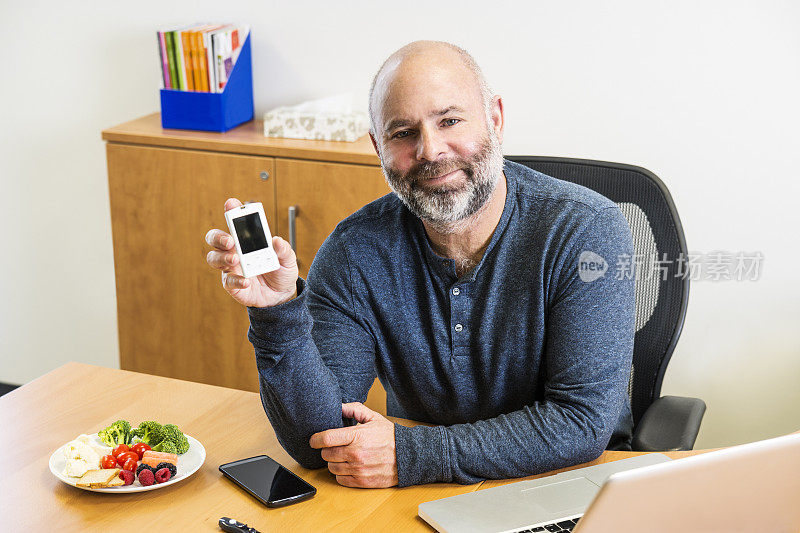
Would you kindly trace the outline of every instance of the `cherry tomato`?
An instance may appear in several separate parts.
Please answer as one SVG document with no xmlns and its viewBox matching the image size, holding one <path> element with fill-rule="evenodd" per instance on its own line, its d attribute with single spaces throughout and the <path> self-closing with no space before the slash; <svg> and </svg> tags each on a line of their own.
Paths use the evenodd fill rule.
<svg viewBox="0 0 800 533">
<path fill-rule="evenodd" d="M 113 449 L 112 453 L 113 457 L 117 458 L 121 454 L 129 451 L 130 449 L 128 445 L 124 444 L 119 444 Z"/>
<path fill-rule="evenodd" d="M 131 457 L 127 459 L 126 459 L 122 467 L 123 470 L 128 470 L 134 472 L 136 471 L 138 464 L 137 460 L 135 458 Z"/>
<path fill-rule="evenodd" d="M 116 465 L 116 458 L 112 455 L 104 455 L 101 459 L 100 464 L 101 468 L 105 469 L 114 468 Z"/>
<path fill-rule="evenodd" d="M 147 444 L 143 442 L 139 442 L 132 447 L 131 450 L 138 455 L 139 460 L 142 460 L 145 451 L 151 450 L 151 447 Z"/>
<path fill-rule="evenodd" d="M 138 457 L 136 453 L 132 452 L 124 452 L 119 455 L 116 459 L 118 465 L 121 467 L 123 466 L 126 460 L 131 459 L 138 461 Z"/>
</svg>

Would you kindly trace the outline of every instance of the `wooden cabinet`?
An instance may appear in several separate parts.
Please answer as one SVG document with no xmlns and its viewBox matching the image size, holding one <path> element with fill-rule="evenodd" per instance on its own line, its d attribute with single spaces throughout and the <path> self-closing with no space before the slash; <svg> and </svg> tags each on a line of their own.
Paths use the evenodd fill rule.
<svg viewBox="0 0 800 533">
<path fill-rule="evenodd" d="M 219 274 L 206 265 L 205 257 L 210 248 L 203 239 L 209 228 L 226 229 L 222 208 L 227 197 L 263 202 L 272 232 L 289 240 L 289 207 L 295 207 L 296 250 L 302 277 L 306 275 L 318 248 L 341 219 L 389 191 L 368 138 L 352 143 L 264 138 L 260 121 L 248 123 L 223 134 L 161 129 L 158 113 L 105 130 L 114 250 L 121 369 L 249 390 L 259 390 L 253 349 L 246 337 L 248 322 L 246 311 L 221 288 Z M 379 387 L 369 396 L 371 405 L 385 412 L 385 399 Z"/>
</svg>

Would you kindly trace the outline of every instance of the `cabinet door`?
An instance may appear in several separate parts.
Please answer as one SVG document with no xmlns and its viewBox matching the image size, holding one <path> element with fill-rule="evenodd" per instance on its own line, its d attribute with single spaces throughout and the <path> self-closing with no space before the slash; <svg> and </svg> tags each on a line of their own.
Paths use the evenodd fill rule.
<svg viewBox="0 0 800 533">
<path fill-rule="evenodd" d="M 259 389 L 253 348 L 246 337 L 249 322 L 245 308 L 233 300 L 221 286 L 220 273 L 207 266 L 205 258 L 210 248 L 203 238 L 210 228 L 227 229 L 223 213 L 224 201 L 231 196 L 244 201 L 262 201 L 271 227 L 275 224 L 275 194 L 274 159 L 199 151 L 161 148 L 109 143 L 107 151 L 118 310 L 120 365 L 123 369 L 254 391 Z"/>
<path fill-rule="evenodd" d="M 278 158 L 276 163 L 277 191 L 277 233 L 289 241 L 289 207 L 296 207 L 296 249 L 301 277 L 306 277 L 312 261 L 318 249 L 339 222 L 368 203 L 390 192 L 379 167 L 360 165 L 289 160 Z"/>
</svg>

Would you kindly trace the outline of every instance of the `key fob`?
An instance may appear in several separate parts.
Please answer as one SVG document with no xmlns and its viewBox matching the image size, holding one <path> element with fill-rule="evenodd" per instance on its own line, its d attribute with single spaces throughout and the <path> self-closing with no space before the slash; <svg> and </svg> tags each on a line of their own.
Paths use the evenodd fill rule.
<svg viewBox="0 0 800 533">
<path fill-rule="evenodd" d="M 247 524 L 244 524 L 234 519 L 226 517 L 219 518 L 219 527 L 224 531 L 231 533 L 259 533 L 256 529 L 248 527 Z"/>
</svg>

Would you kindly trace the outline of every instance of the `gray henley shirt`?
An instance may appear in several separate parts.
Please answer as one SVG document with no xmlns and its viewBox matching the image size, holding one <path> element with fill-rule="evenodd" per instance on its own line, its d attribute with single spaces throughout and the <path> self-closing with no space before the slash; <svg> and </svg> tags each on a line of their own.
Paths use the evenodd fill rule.
<svg viewBox="0 0 800 533">
<path fill-rule="evenodd" d="M 248 336 L 255 348 L 263 406 L 283 448 L 305 468 L 318 468 L 327 465 L 308 440 L 313 433 L 342 426 L 341 403 L 364 401 L 376 374 L 387 391 L 387 414 L 433 424 L 411 428 L 394 425 L 399 486 L 435 482 L 473 483 L 483 479 L 522 477 L 595 459 L 607 447 L 625 447 L 631 440 L 632 420 L 627 392 L 633 348 L 635 304 L 633 280 L 612 273 L 619 256 L 633 254 L 631 234 L 624 216 L 612 201 L 584 187 L 559 180 L 506 160 L 507 193 L 503 213 L 479 265 L 458 279 L 453 260 L 436 255 L 420 221 L 393 193 L 376 200 L 341 222 L 318 251 L 306 281 L 298 279 L 298 298 L 273 308 L 248 308 L 251 325 Z"/>
</svg>

